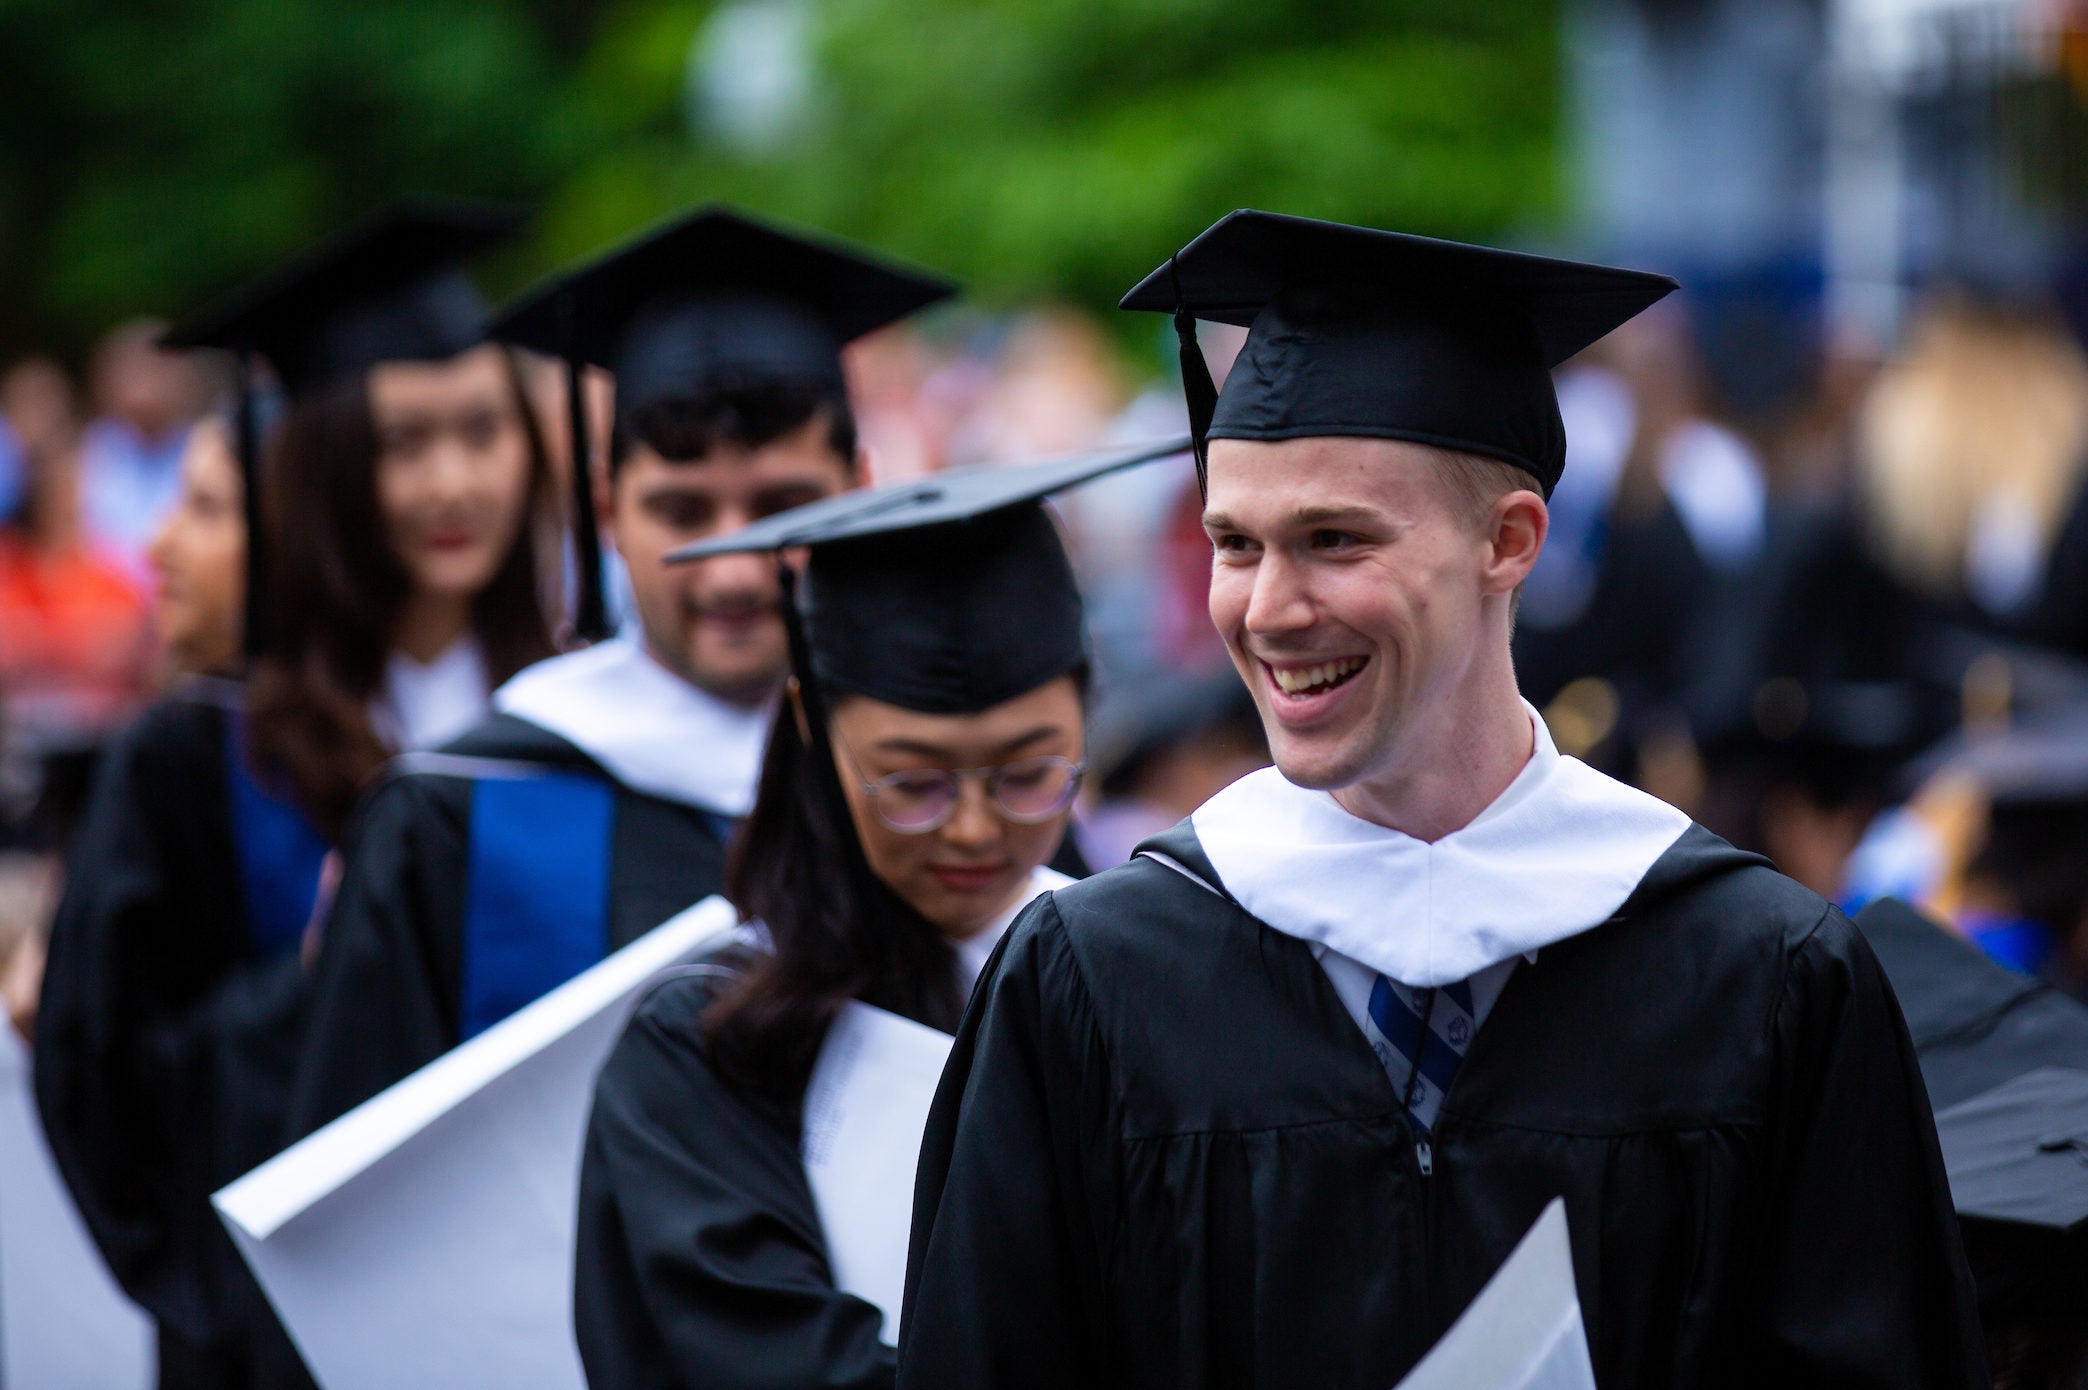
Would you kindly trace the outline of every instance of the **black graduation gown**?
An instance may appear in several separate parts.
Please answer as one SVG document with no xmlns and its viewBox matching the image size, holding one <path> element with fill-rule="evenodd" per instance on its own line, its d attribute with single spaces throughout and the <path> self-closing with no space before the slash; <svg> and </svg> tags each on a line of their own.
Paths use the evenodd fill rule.
<svg viewBox="0 0 2088 1390">
<path fill-rule="evenodd" d="M 1554 1196 L 1564 1196 L 1593 1364 L 1603 1390 L 1690 1386 L 1981 1387 L 1984 1375 L 1974 1306 L 1927 1101 L 1899 1012 L 1875 962 L 1845 917 L 1755 859 L 1692 827 L 1606 925 L 1548 948 L 1511 976 L 1448 1092 L 1425 1172 L 1391 1083 L 1305 942 L 1279 933 L 1169 867 L 1141 858 L 1030 905 L 973 998 L 928 1123 L 917 1186 L 899 1384 L 907 1390 L 1025 1386 L 1302 1386 L 1386 1390 L 1439 1338 Z M 1209 875 L 1191 831 L 1163 836 L 1168 853 Z"/>
<path fill-rule="evenodd" d="M 727 1082 L 712 1069 L 700 1045 L 698 1023 L 724 981 L 716 971 L 676 978 L 655 989 L 635 1014 L 599 1078 L 581 1175 L 575 1291 L 575 1329 L 590 1385 L 603 1390 L 831 1390 L 892 1386 L 896 1353 L 880 1341 L 881 1311 L 835 1288 L 821 1226 L 800 1157 L 802 1093 L 763 1096 Z"/>
<path fill-rule="evenodd" d="M 2048 557 L 2041 593 L 2029 623 L 2031 637 L 2080 658 L 2088 659 L 2088 482 L 2084 484 L 2076 496 Z"/>
<path fill-rule="evenodd" d="M 209 1194 L 277 1152 L 302 1024 L 302 970 L 295 944 L 263 954 L 255 948 L 241 885 L 227 766 L 231 713 L 201 682 L 154 704 L 106 752 L 70 862 L 66 890 L 53 924 L 34 1055 L 37 1099 L 51 1148 L 90 1232 L 120 1285 L 158 1324 L 163 1385 L 233 1386 L 254 1382 L 253 1348 L 287 1349 L 257 1287 L 209 1204 Z"/>
<path fill-rule="evenodd" d="M 472 876 L 473 805 L 480 784 L 471 776 L 424 769 L 408 759 L 367 797 L 347 838 L 345 871 L 325 927 L 315 978 L 310 1031 L 291 1100 L 290 1137 L 310 1133 L 455 1047 L 466 1034 L 465 959 Z M 603 935 L 588 951 L 588 965 L 722 887 L 725 820 L 715 814 L 626 788 L 572 743 L 520 717 L 493 715 L 440 753 L 597 779 L 608 790 L 609 821 Z"/>
</svg>

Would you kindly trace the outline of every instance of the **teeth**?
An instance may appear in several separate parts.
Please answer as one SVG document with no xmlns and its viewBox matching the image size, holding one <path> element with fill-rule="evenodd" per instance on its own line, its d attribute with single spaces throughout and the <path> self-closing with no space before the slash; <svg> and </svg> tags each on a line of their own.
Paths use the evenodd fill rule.
<svg viewBox="0 0 2088 1390">
<path fill-rule="evenodd" d="M 1276 683 L 1286 694 L 1297 695 L 1339 682 L 1360 669 L 1364 663 L 1363 658 L 1347 658 L 1338 661 L 1300 668 L 1271 668 Z"/>
</svg>

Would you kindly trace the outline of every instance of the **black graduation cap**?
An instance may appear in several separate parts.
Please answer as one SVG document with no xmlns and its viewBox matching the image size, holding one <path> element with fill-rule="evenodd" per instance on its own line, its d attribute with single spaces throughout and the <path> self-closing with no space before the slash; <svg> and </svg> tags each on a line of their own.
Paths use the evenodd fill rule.
<svg viewBox="0 0 2088 1390">
<path fill-rule="evenodd" d="M 1885 971 L 1898 1001 L 1933 1105 L 1939 1110 L 1959 1104 L 2030 1071 L 2045 1067 L 2088 1067 L 2088 1009 L 2041 979 L 2012 970 L 1991 959 L 1978 945 L 1900 900 L 1885 898 L 1865 906 L 1854 919 Z"/>
<path fill-rule="evenodd" d="M 1042 499 L 1105 474 L 1188 450 L 1186 438 L 1011 467 L 977 466 L 835 496 L 761 520 L 738 532 L 682 548 L 668 556 L 670 563 L 736 553 L 809 548 L 803 581 L 786 612 L 801 689 L 859 694 L 925 713 L 973 713 L 993 707 L 1075 669 L 1086 660 L 1080 595 L 1059 534 Z"/>
<path fill-rule="evenodd" d="M 1935 1115 L 1956 1209 L 1963 1218 L 2026 1226 L 2068 1234 L 2088 1226 L 2088 1071 L 2047 1066 L 2032 1070 Z"/>
<path fill-rule="evenodd" d="M 225 349 L 239 356 L 236 449 L 243 477 L 248 538 L 244 646 L 251 657 L 266 645 L 260 577 L 265 573 L 259 430 L 251 363 L 254 356 L 264 357 L 291 398 L 389 361 L 442 361 L 481 344 L 487 337 L 488 307 L 463 270 L 463 263 L 513 236 L 526 218 L 514 207 L 477 202 L 421 200 L 401 204 L 312 247 L 170 328 L 160 339 L 166 349 Z"/>
<path fill-rule="evenodd" d="M 1864 908 L 1855 919 L 1879 961 L 1902 1008 L 1936 1118 L 1942 1153 L 1984 1310 L 2047 1309 L 2063 1316 L 2088 1317 L 2088 1151 L 2088 1010 L 2046 982 L 2002 967 L 1969 941 L 1897 899 L 1883 899 Z"/>
<path fill-rule="evenodd" d="M 954 294 L 952 282 L 875 258 L 860 250 L 760 222 L 723 207 L 712 206 L 681 216 L 536 286 L 505 306 L 493 330 L 501 339 L 566 359 L 575 448 L 574 513 L 581 564 L 581 634 L 596 637 L 601 629 L 598 544 L 588 483 L 586 420 L 577 378 L 583 364 L 606 368 L 615 375 L 617 417 L 625 422 L 648 404 L 712 387 L 784 380 L 843 383 L 839 351 L 847 342 Z"/>
<path fill-rule="evenodd" d="M 462 269 L 465 262 L 513 236 L 525 220 L 517 209 L 492 204 L 430 201 L 404 204 L 320 244 L 171 328 L 162 341 L 169 349 L 216 348 L 264 356 L 291 397 L 386 361 L 441 361 L 476 346 L 487 337 L 488 307 Z"/>
<path fill-rule="evenodd" d="M 1967 730 L 1957 735 L 1920 766 L 1923 777 L 1944 771 L 1975 781 L 1991 805 L 2003 806 L 2088 804 L 2088 706 L 2033 712 L 2002 730 Z"/>
<path fill-rule="evenodd" d="M 1121 308 L 1174 313 L 1201 476 L 1207 438 L 1272 440 L 1336 434 L 1409 440 L 1492 457 L 1529 470 L 1549 497 L 1563 466 L 1566 444 L 1549 371 L 1678 287 L 1668 277 L 1252 210 L 1239 210 L 1218 221 L 1123 296 Z M 1215 391 L 1195 339 L 1195 318 L 1249 327 L 1250 333 L 1221 394 Z"/>
<path fill-rule="evenodd" d="M 1988 1322 L 2006 1323 L 2023 1314 L 2060 1318 L 2078 1328 L 2088 1317 L 2088 1072 L 2072 1067 L 2033 1070 L 1936 1114 L 1937 1131 L 1967 1253 Z"/>
<path fill-rule="evenodd" d="M 1774 781 L 1799 784 L 1823 804 L 1844 804 L 1863 798 L 1889 798 L 1907 762 L 1950 732 L 1959 709 L 1952 690 L 1914 676 L 1864 680 L 1792 675 L 1766 675 L 1752 686 L 1725 691 L 1721 702 L 1700 689 L 1688 692 L 1692 720 L 1701 748 L 1717 769 L 1751 768 Z"/>
</svg>

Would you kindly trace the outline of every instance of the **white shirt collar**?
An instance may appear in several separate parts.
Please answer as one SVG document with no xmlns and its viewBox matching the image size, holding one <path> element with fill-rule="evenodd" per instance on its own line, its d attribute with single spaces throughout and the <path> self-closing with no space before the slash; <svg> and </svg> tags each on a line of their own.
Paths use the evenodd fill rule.
<svg viewBox="0 0 2088 1390">
<path fill-rule="evenodd" d="M 967 997 L 998 944 L 1015 919 L 1028 904 L 1043 893 L 1072 884 L 1071 877 L 1045 866 L 1035 868 L 1014 903 L 1002 914 L 972 936 L 956 943 L 960 986 Z"/>
<path fill-rule="evenodd" d="M 589 648 L 541 662 L 521 672 L 494 693 L 493 708 L 542 727 L 580 748 L 625 786 L 642 793 L 731 816 L 743 816 L 751 809 L 775 704 L 774 700 L 750 709 L 725 702 L 667 670 L 648 654 L 637 636 L 619 636 Z"/>
<path fill-rule="evenodd" d="M 1507 789 L 1469 824 L 1431 844 L 1352 816 L 1327 792 L 1298 788 L 1272 767 L 1247 776 L 1214 797 L 1191 817 L 1199 841 L 1225 887 L 1246 910 L 1279 931 L 1344 954 L 1406 985 L 1431 988 L 1463 980 L 1488 966 L 1577 935 L 1608 919 L 1691 823 L 1682 812 L 1558 753 L 1540 716 L 1525 703 L 1536 732 L 1533 756 Z"/>
<path fill-rule="evenodd" d="M 416 751 L 436 747 L 462 734 L 483 718 L 487 710 L 489 680 L 481 647 L 474 636 L 466 634 L 425 664 L 396 649 L 387 658 L 383 690 L 369 713 L 378 736 L 398 752 Z"/>
</svg>

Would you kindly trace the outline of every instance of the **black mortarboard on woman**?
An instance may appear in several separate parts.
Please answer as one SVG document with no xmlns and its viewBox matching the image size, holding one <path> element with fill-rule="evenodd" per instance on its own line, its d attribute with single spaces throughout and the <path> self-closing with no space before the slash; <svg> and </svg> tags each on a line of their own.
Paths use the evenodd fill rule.
<svg viewBox="0 0 2088 1390">
<path fill-rule="evenodd" d="M 266 650 L 269 611 L 261 579 L 266 572 L 259 367 L 266 365 L 285 396 L 294 400 L 385 362 L 446 361 L 487 341 L 488 305 L 464 269 L 469 261 L 514 238 L 524 220 L 518 209 L 493 204 L 429 200 L 404 203 L 306 250 L 265 275 L 174 325 L 161 340 L 166 348 L 229 350 L 237 360 L 235 448 L 243 474 L 248 532 L 245 646 L 250 656 Z"/>
<path fill-rule="evenodd" d="M 304 1027 L 305 973 L 300 948 L 313 921 L 328 838 L 275 757 L 248 757 L 251 698 L 229 680 L 175 683 L 104 754 L 54 925 L 36 1063 L 45 1128 L 82 1215 L 115 1278 L 155 1321 L 161 1386 L 299 1385 L 306 1382 L 292 1350 L 209 1203 L 211 1192 L 277 1152 Z M 333 641 L 341 626 L 308 607 L 293 612 L 296 628 L 269 627 L 284 598 L 267 556 L 265 516 L 284 510 L 280 473 L 264 473 L 257 379 L 264 360 L 288 401 L 273 447 L 300 407 L 385 363 L 445 362 L 484 343 L 485 307 L 463 272 L 464 262 L 510 235 L 519 220 L 505 208 L 416 203 L 317 245 L 175 327 L 163 340 L 172 349 L 227 349 L 240 357 L 238 416 L 232 440 L 243 485 L 245 576 L 241 644 L 257 669 L 283 657 L 294 642 Z M 299 546 L 338 520 L 298 513 Z M 347 717 L 361 719 L 367 706 L 348 700 Z M 339 779 L 352 795 L 361 777 L 348 772 Z M 343 577 L 364 598 L 360 571 Z M 299 739 L 307 753 L 325 740 Z"/>
<path fill-rule="evenodd" d="M 1177 442 L 1012 468 L 981 467 L 830 499 L 679 553 L 681 561 L 735 551 L 774 551 L 786 577 L 786 623 L 791 635 L 793 718 L 779 719 L 764 769 L 762 790 L 735 863 L 734 901 L 778 938 L 779 958 L 794 966 L 773 899 L 779 896 L 865 948 L 851 978 L 826 981 L 836 997 L 800 999 L 817 1013 L 852 993 L 937 1027 L 953 1028 L 963 1000 L 950 969 L 949 931 L 895 889 L 866 839 L 936 828 L 894 825 L 894 807 L 911 792 L 904 779 L 871 792 L 884 768 L 863 765 L 869 753 L 838 733 L 852 704 L 950 720 L 974 719 L 1059 681 L 1085 702 L 1088 662 L 1081 598 L 1060 534 L 1043 498 L 1109 472 L 1183 451 Z M 746 1052 L 785 1065 L 796 1049 L 817 1043 L 817 1027 L 798 1033 L 793 1046 L 751 1045 Z M 1053 817 L 1070 807 L 1078 772 L 1051 773 Z M 817 894 L 803 893 L 805 863 L 823 862 L 840 871 Z M 921 789 L 947 799 L 962 786 L 930 778 Z M 805 555 L 801 574 L 783 558 L 791 551 Z"/>
<path fill-rule="evenodd" d="M 652 996 L 614 1052 L 601 1077 L 582 1179 L 577 1333 L 591 1379 L 602 1384 L 712 1383 L 739 1378 L 754 1364 L 774 1383 L 890 1385 L 896 1356 L 879 1329 L 898 1314 L 842 1291 L 802 1170 L 808 1084 L 835 1018 L 858 1002 L 951 1033 L 975 978 L 1016 912 L 1035 894 L 1067 881 L 1045 866 L 1064 834 L 1083 771 L 1086 668 L 1081 596 L 1045 496 L 1110 471 L 1182 451 L 1183 442 L 1009 469 L 971 469 L 829 498 L 677 553 L 685 561 L 744 551 L 801 557 L 786 600 L 795 696 L 775 722 L 755 806 L 735 847 L 727 891 L 748 922 L 747 939 Z M 911 1199 L 911 1168 L 885 1192 L 865 1169 L 873 1200 L 903 1210 Z M 903 1238 L 883 1258 L 903 1266 Z"/>
</svg>

